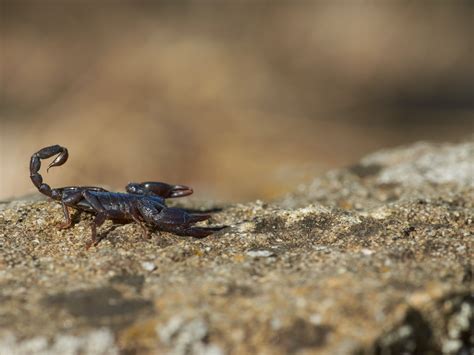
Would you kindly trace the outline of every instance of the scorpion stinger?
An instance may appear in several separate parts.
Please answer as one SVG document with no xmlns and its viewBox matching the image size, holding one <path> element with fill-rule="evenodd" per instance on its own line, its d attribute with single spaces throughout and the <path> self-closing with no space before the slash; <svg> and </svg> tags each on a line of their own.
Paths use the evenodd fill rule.
<svg viewBox="0 0 474 355">
<path fill-rule="evenodd" d="M 68 159 L 68 152 L 66 148 L 64 148 L 64 150 L 60 152 L 54 160 L 49 164 L 47 168 L 47 171 L 48 173 L 50 168 L 63 165 Z"/>
</svg>

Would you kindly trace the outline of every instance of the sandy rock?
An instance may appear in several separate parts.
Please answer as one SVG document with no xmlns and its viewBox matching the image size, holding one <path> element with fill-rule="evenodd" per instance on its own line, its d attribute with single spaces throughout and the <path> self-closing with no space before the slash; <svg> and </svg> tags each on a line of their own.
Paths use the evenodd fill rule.
<svg viewBox="0 0 474 355">
<path fill-rule="evenodd" d="M 441 145 L 421 144 L 372 154 L 351 168 L 330 172 L 285 198 L 273 203 L 260 202 L 227 206 L 213 215 L 212 223 L 229 227 L 201 240 L 155 232 L 150 241 L 142 240 L 140 227 L 134 224 L 114 227 L 109 221 L 100 230 L 107 235 L 99 245 L 86 251 L 85 244 L 90 236 L 91 216 L 82 215 L 68 231 L 56 228 L 62 219 L 60 205 L 47 201 L 26 199 L 0 203 L 0 353 L 88 353 L 113 354 L 118 352 L 188 354 L 262 353 L 267 354 L 305 353 L 331 354 L 422 353 L 467 354 L 472 348 L 473 307 L 472 288 L 472 258 L 474 190 L 472 182 L 473 142 Z"/>
</svg>

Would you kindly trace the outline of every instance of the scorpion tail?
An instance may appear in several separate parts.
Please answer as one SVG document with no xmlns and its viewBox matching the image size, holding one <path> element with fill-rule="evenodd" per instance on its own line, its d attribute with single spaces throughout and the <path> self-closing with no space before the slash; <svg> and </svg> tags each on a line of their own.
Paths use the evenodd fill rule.
<svg viewBox="0 0 474 355">
<path fill-rule="evenodd" d="M 58 156 L 49 165 L 47 171 L 52 167 L 63 165 L 67 161 L 68 157 L 68 153 L 67 149 L 61 146 L 57 145 L 52 146 L 46 147 L 33 154 L 30 161 L 30 177 L 33 183 L 41 193 L 53 198 L 59 198 L 58 193 L 47 184 L 43 182 L 43 178 L 39 173 L 41 166 L 41 159 L 47 159 L 56 155 Z"/>
</svg>

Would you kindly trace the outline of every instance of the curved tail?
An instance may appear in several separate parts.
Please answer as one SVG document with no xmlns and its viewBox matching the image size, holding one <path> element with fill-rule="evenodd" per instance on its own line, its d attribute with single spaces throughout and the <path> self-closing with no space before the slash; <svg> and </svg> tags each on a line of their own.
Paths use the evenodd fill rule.
<svg viewBox="0 0 474 355">
<path fill-rule="evenodd" d="M 55 159 L 48 165 L 47 171 L 52 167 L 63 165 L 67 161 L 68 157 L 68 150 L 60 145 L 55 145 L 46 147 L 33 154 L 30 161 L 30 177 L 33 183 L 37 188 L 40 192 L 54 199 L 60 199 L 59 191 L 53 189 L 47 184 L 43 182 L 43 178 L 39 173 L 41 166 L 41 159 L 47 159 L 55 155 L 57 155 Z"/>
</svg>

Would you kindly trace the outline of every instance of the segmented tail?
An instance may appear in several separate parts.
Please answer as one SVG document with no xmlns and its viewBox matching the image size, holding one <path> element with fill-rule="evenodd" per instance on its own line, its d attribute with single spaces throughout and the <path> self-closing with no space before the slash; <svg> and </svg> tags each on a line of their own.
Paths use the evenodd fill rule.
<svg viewBox="0 0 474 355">
<path fill-rule="evenodd" d="M 39 171 L 41 167 L 41 160 L 50 158 L 55 155 L 57 155 L 55 159 L 48 165 L 47 171 L 52 167 L 63 165 L 67 161 L 68 157 L 68 150 L 60 145 L 55 145 L 46 147 L 33 154 L 30 161 L 30 177 L 33 183 L 37 188 L 40 192 L 54 199 L 60 198 L 59 191 L 53 189 L 47 184 L 43 182 L 43 179 Z"/>
</svg>

